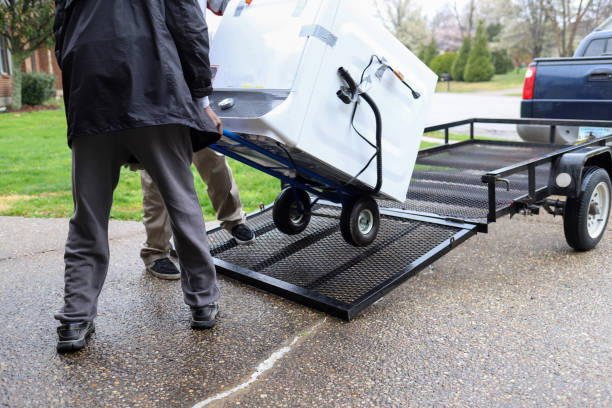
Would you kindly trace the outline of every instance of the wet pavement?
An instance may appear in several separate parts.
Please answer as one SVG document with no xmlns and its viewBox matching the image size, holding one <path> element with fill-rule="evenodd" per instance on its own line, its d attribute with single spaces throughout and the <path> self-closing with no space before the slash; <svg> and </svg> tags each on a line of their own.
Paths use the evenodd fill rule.
<svg viewBox="0 0 612 408">
<path fill-rule="evenodd" d="M 574 253 L 564 242 L 561 219 L 542 216 L 502 221 L 491 226 L 491 233 L 478 235 L 372 306 L 353 322 L 346 323 L 225 278 L 220 278 L 222 312 L 216 329 L 200 333 L 189 330 L 189 312 L 183 303 L 178 283 L 158 280 L 146 274 L 137 253 L 145 231 L 139 223 L 114 222 L 111 227 L 111 264 L 100 302 L 96 331 L 84 352 L 59 357 L 55 352 L 55 323 L 51 314 L 61 305 L 63 252 L 67 221 L 0 217 L 0 405 L 14 407 L 39 406 L 185 407 L 198 406 L 286 407 L 457 406 L 612 406 L 612 226 L 596 250 L 588 253 Z"/>
</svg>

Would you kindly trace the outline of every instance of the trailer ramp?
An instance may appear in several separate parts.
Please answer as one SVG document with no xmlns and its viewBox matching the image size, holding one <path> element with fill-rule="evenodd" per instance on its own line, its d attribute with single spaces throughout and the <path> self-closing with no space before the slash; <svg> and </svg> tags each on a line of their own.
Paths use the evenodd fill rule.
<svg viewBox="0 0 612 408">
<path fill-rule="evenodd" d="M 227 232 L 219 228 L 209 232 L 209 244 L 219 273 L 349 321 L 374 302 L 467 239 L 476 234 L 476 226 L 381 209 L 381 226 L 376 241 L 368 247 L 356 248 L 346 243 L 342 237 L 339 228 L 340 206 L 326 203 L 314 205 L 312 219 L 307 229 L 299 235 L 289 236 L 276 230 L 272 218 L 271 206 L 249 216 L 248 222 L 257 235 L 255 244 L 247 246 L 239 246 Z"/>
<path fill-rule="evenodd" d="M 271 206 L 250 216 L 249 223 L 257 235 L 254 246 L 240 247 L 224 230 L 218 229 L 209 232 L 211 250 L 220 273 L 260 288 L 344 319 L 349 320 L 390 291 L 478 232 L 487 232 L 491 209 L 487 187 L 482 178 L 488 171 L 543 155 L 560 148 L 555 145 L 533 145 L 522 143 L 483 141 L 469 141 L 455 145 L 447 145 L 420 152 L 406 199 L 403 203 L 379 200 L 381 211 L 381 224 L 376 242 L 365 248 L 352 247 L 343 240 L 339 228 L 340 206 L 328 203 L 315 205 L 312 219 L 307 229 L 299 235 L 289 236 L 277 231 L 272 220 Z M 512 202 L 528 192 L 528 176 L 526 172 L 510 176 L 508 190 L 502 184 L 496 188 L 495 213 L 501 214 L 508 209 Z M 549 165 L 536 168 L 537 186 L 547 185 Z"/>
</svg>

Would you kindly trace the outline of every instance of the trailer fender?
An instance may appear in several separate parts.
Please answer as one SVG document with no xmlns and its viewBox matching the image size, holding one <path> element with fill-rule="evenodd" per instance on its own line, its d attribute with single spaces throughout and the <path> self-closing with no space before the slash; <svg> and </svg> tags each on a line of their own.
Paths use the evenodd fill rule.
<svg viewBox="0 0 612 408">
<path fill-rule="evenodd" d="M 580 195 L 585 166 L 597 166 L 606 170 L 612 178 L 612 149 L 608 146 L 592 146 L 577 151 L 564 154 L 552 163 L 549 179 L 550 194 L 571 197 L 576 197 Z"/>
</svg>

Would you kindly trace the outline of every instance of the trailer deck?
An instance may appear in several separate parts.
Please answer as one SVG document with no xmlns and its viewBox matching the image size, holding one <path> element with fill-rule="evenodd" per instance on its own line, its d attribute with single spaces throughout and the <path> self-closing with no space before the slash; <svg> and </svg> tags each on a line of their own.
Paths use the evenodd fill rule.
<svg viewBox="0 0 612 408">
<path fill-rule="evenodd" d="M 417 161 L 406 200 L 402 203 L 387 201 L 380 203 L 383 207 L 400 209 L 414 213 L 431 214 L 436 216 L 447 217 L 477 224 L 488 224 L 489 206 L 488 186 L 482 182 L 482 176 L 491 171 L 545 155 L 560 149 L 561 145 L 542 145 L 497 141 L 475 140 L 422 151 Z M 508 176 L 510 190 L 504 185 L 496 185 L 496 209 L 500 210 L 507 207 L 517 198 L 528 193 L 529 184 L 527 170 Z M 536 187 L 541 188 L 548 184 L 549 163 L 536 167 Z"/>
<path fill-rule="evenodd" d="M 487 232 L 489 224 L 501 216 L 511 213 L 514 205 L 536 203 L 548 196 L 549 171 L 552 161 L 560 155 L 590 145 L 604 145 L 612 136 L 575 146 L 480 140 L 474 138 L 473 123 L 484 122 L 521 123 L 527 120 L 511 120 L 472 119 L 428 128 L 426 132 L 445 130 L 447 144 L 420 152 L 407 196 L 403 203 L 379 200 L 381 211 L 381 225 L 378 237 L 369 247 L 359 248 L 347 244 L 342 237 L 338 223 L 342 206 L 329 202 L 319 202 L 312 208 L 312 220 L 307 229 L 299 235 L 289 236 L 276 230 L 272 217 L 271 205 L 249 216 L 247 220 L 257 235 L 256 243 L 247 247 L 238 246 L 228 233 L 219 228 L 209 232 L 210 247 L 219 273 L 347 320 L 351 319 L 387 293 L 477 233 Z M 471 124 L 471 138 L 464 142 L 448 145 L 448 129 L 465 124 Z M 553 129 L 560 121 L 535 120 L 536 124 L 548 124 Z M 576 122 L 589 126 L 598 126 L 593 122 Z"/>
</svg>

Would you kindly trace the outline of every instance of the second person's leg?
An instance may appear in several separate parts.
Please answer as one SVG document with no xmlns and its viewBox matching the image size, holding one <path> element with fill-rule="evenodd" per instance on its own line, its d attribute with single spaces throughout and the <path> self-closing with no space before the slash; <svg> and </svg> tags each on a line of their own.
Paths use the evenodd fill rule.
<svg viewBox="0 0 612 408">
<path fill-rule="evenodd" d="M 253 242 L 255 238 L 254 234 L 246 224 L 246 215 L 243 210 L 238 189 L 231 170 L 227 162 L 226 157 L 208 148 L 206 148 L 194 153 L 193 161 L 201 177 L 207 186 L 207 192 L 222 228 L 229 232 L 240 244 L 247 244 Z"/>
<path fill-rule="evenodd" d="M 140 170 L 143 197 L 143 222 L 146 232 L 146 240 L 141 250 L 140 255 L 148 271 L 155 276 L 162 279 L 180 279 L 180 273 L 169 258 L 169 255 L 172 248 L 170 242 L 172 236 L 172 232 L 169 218 L 162 197 L 156 184 L 146 170 Z"/>
</svg>

